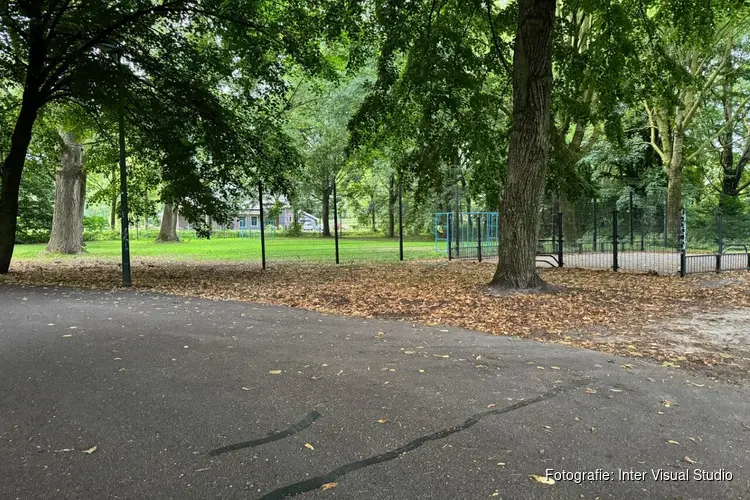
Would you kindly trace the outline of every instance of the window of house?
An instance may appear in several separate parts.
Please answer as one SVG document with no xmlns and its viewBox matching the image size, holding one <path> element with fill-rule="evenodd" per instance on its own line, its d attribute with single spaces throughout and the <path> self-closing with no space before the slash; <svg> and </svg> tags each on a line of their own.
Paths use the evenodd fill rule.
<svg viewBox="0 0 750 500">
<path fill-rule="evenodd" d="M 251 226 L 258 226 L 258 217 L 256 216 L 251 216 Z"/>
<path fill-rule="evenodd" d="M 239 225 L 240 229 L 242 229 L 246 228 L 246 217 L 242 217 L 240 218 L 239 219 Z"/>
</svg>

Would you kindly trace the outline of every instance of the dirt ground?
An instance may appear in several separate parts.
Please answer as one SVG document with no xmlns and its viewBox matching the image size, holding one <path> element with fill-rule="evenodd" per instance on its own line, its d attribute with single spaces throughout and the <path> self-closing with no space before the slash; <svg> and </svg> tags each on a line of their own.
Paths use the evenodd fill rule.
<svg viewBox="0 0 750 500">
<path fill-rule="evenodd" d="M 329 313 L 395 319 L 434 325 L 451 325 L 501 335 L 509 335 L 582 347 L 610 353 L 655 360 L 665 366 L 699 370 L 708 376 L 737 381 L 750 379 L 750 275 L 742 271 L 686 277 L 658 276 L 599 270 L 563 269 L 541 269 L 542 277 L 562 292 L 492 296 L 485 290 L 495 268 L 491 263 L 433 261 L 390 264 L 332 265 L 278 265 L 262 271 L 256 264 L 172 262 L 142 259 L 133 261 L 133 284 L 135 289 L 215 299 L 234 300 L 300 307 Z M 32 261 L 14 263 L 11 274 L 0 276 L 0 282 L 111 289 L 120 285 L 120 270 L 116 262 Z"/>
</svg>

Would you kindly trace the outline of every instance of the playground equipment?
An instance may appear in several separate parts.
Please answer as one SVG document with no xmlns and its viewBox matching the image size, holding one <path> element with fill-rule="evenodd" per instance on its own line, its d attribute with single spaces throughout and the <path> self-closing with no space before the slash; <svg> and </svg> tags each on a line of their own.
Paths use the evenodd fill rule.
<svg viewBox="0 0 750 500">
<path fill-rule="evenodd" d="M 449 258 L 470 258 L 477 257 L 480 261 L 482 257 L 497 256 L 498 241 L 498 212 L 439 212 L 434 215 L 435 251 L 446 254 Z"/>
</svg>

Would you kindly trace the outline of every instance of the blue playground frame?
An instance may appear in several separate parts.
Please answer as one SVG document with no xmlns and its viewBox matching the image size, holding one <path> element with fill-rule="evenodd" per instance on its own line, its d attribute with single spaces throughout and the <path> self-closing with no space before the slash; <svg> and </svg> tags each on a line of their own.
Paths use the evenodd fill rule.
<svg viewBox="0 0 750 500">
<path fill-rule="evenodd" d="M 437 212 L 434 216 L 435 252 L 448 254 L 454 258 L 478 256 L 480 243 L 482 256 L 496 256 L 498 245 L 498 212 L 445 212 Z M 456 224 L 456 215 L 458 215 L 458 224 Z M 458 230 L 458 239 L 455 235 Z"/>
</svg>

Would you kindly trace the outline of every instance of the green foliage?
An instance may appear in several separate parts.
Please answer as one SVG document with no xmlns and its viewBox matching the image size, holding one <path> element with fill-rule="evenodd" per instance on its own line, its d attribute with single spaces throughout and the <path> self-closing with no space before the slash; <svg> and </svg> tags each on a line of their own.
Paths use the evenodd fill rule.
<svg viewBox="0 0 750 500">
<path fill-rule="evenodd" d="M 240 197 L 260 180 L 276 190 L 289 189 L 288 171 L 299 165 L 299 158 L 283 130 L 281 118 L 286 90 L 285 72 L 296 65 L 309 74 L 333 74 L 333 63 L 320 52 L 323 44 L 344 39 L 351 49 L 350 67 L 355 67 L 365 56 L 370 35 L 365 24 L 367 5 L 356 1 L 323 0 L 312 7 L 293 1 L 224 2 L 219 0 L 155 2 L 148 0 L 126 0 L 114 5 L 101 0 L 80 3 L 47 1 L 9 3 L 0 15 L 0 82 L 13 93 L 8 107 L 18 110 L 21 102 L 33 112 L 59 102 L 80 108 L 96 126 L 104 139 L 114 143 L 122 86 L 130 157 L 164 182 L 161 200 L 179 204 L 183 215 L 203 230 L 205 215 L 222 222 L 230 219 Z M 145 200 L 146 187 L 133 171 L 135 200 Z M 152 205 L 135 203 L 135 214 L 152 215 Z M 14 129 L 3 127 L 3 136 Z M 7 168 L 22 169 L 16 163 Z"/>
</svg>

